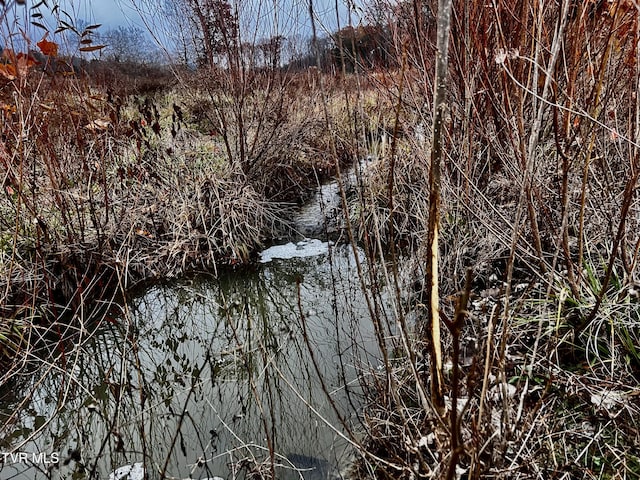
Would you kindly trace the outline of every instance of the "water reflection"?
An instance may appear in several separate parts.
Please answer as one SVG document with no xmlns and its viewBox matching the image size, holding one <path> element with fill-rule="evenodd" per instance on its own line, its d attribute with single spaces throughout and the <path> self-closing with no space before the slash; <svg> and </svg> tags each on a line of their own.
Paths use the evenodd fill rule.
<svg viewBox="0 0 640 480">
<path fill-rule="evenodd" d="M 216 279 L 201 277 L 151 287 L 128 303 L 118 317 L 109 318 L 94 335 L 81 338 L 72 355 L 62 355 L 30 378 L 23 378 L 17 396 L 2 392 L 2 451 L 59 453 L 61 462 L 54 464 L 4 461 L 0 478 L 107 478 L 116 468 L 141 462 L 149 478 L 261 478 L 330 478 L 335 478 L 345 462 L 346 446 L 341 421 L 355 422 L 359 402 L 357 373 L 376 347 L 350 247 L 332 247 L 328 255 L 282 260 L 275 258 L 250 272 L 223 275 Z M 28 398 L 24 405 L 16 407 L 18 398 Z"/>
</svg>

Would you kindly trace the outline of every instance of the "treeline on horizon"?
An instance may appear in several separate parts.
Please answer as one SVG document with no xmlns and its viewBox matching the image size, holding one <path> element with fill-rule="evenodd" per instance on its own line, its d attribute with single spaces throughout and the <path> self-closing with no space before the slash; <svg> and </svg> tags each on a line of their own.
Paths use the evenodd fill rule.
<svg viewBox="0 0 640 480">
<path fill-rule="evenodd" d="M 178 56 L 186 64 L 191 63 L 189 59 L 196 58 L 196 67 L 218 66 L 226 64 L 219 57 L 232 53 L 239 58 L 247 69 L 263 68 L 278 69 L 294 72 L 314 67 L 326 73 L 346 72 L 351 73 L 361 70 L 400 67 L 401 59 L 394 47 L 397 38 L 414 38 L 416 44 L 426 39 L 434 46 L 436 26 L 434 1 L 419 2 L 403 1 L 396 4 L 378 2 L 365 11 L 357 25 L 348 25 L 327 36 L 305 36 L 295 35 L 291 38 L 284 35 L 279 35 L 253 42 L 233 42 L 242 37 L 238 20 L 227 0 L 202 1 L 198 0 L 185 0 L 195 14 L 191 21 L 196 32 L 193 51 L 189 53 L 185 47 Z M 209 11 L 205 16 L 198 3 L 206 4 Z"/>
<path fill-rule="evenodd" d="M 11 52 L 21 52 L 43 68 L 58 69 L 68 73 L 87 71 L 106 63 L 117 64 L 124 70 L 145 65 L 149 66 L 178 65 L 191 69 L 228 67 L 234 57 L 246 70 L 269 69 L 295 72 L 314 67 L 325 73 L 352 73 L 358 70 L 400 67 L 401 60 L 393 46 L 398 37 L 409 38 L 413 36 L 416 43 L 425 41 L 425 35 L 431 44 L 435 38 L 435 6 L 429 1 L 419 3 L 406 1 L 393 5 L 379 2 L 367 10 L 356 25 L 347 25 L 328 35 L 296 34 L 274 36 L 246 41 L 238 15 L 228 0 L 174 0 L 173 5 L 182 5 L 182 17 L 168 15 L 169 21 L 176 28 L 181 27 L 189 32 L 180 42 L 173 40 L 161 46 L 150 40 L 148 32 L 137 26 L 119 26 L 107 29 L 96 23 L 87 31 L 88 22 L 79 19 L 72 23 L 63 22 L 54 32 L 32 19 L 32 25 L 36 27 L 30 36 L 21 40 L 8 36 L 0 47 L 0 63 L 7 63 Z M 34 46 L 40 35 L 46 39 L 51 32 L 60 46 L 60 54 L 50 60 Z M 83 52 L 83 45 L 88 41 L 97 49 L 89 55 Z M 157 42 L 163 35 L 153 30 Z M 40 18 L 38 13 L 31 13 L 31 17 Z"/>
</svg>

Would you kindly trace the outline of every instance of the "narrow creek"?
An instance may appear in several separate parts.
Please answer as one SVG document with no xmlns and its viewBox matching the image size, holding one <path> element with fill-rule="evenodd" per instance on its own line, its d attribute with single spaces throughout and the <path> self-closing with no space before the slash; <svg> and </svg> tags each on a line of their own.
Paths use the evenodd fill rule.
<svg viewBox="0 0 640 480">
<path fill-rule="evenodd" d="M 93 478 L 116 480 L 143 478 L 199 479 L 270 478 L 337 479 L 348 464 L 351 450 L 344 434 L 343 421 L 357 431 L 362 402 L 359 375 L 377 363 L 377 345 L 356 268 L 356 255 L 365 263 L 361 250 L 308 237 L 264 250 L 257 265 L 249 270 L 188 278 L 149 287 L 136 295 L 115 315 L 109 316 L 94 334 L 79 333 L 76 346 L 54 363 L 45 362 L 32 374 L 0 389 L 0 452 L 24 453 L 24 458 L 0 455 L 0 479 Z M 296 223 L 304 235 L 322 220 L 317 215 L 338 204 L 336 186 L 324 186 L 314 201 L 326 204 L 306 206 Z"/>
</svg>

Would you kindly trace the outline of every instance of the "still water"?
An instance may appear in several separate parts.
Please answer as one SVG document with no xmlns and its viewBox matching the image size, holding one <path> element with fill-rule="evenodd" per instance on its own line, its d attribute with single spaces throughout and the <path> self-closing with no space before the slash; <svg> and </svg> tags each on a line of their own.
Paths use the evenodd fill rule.
<svg viewBox="0 0 640 480">
<path fill-rule="evenodd" d="M 75 343 L 50 362 L 42 361 L 30 373 L 0 387 L 0 479 L 81 478 L 119 479 L 139 477 L 185 479 L 224 478 L 339 478 L 351 455 L 348 431 L 358 432 L 358 416 L 362 406 L 360 378 L 378 363 L 375 337 L 365 298 L 368 287 L 358 279 L 355 260 L 363 255 L 349 246 L 336 246 L 313 239 L 267 250 L 253 270 L 192 278 L 149 287 L 135 296 L 116 314 L 107 317 L 95 333 L 77 332 Z M 7 456 L 8 452 L 24 454 L 24 458 Z"/>
</svg>

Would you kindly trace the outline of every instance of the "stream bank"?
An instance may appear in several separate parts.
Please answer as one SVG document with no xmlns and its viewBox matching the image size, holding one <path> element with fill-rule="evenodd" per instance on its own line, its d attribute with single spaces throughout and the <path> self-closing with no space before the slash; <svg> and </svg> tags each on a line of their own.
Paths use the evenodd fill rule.
<svg viewBox="0 0 640 480">
<path fill-rule="evenodd" d="M 51 353 L 44 365 L 55 366 L 12 376 L 13 395 L 3 392 L 0 396 L 2 450 L 28 452 L 31 456 L 43 453 L 60 460 L 49 466 L 36 462 L 6 462 L 0 468 L 1 479 L 34 480 L 53 474 L 55 478 L 118 478 L 118 473 L 146 472 L 150 478 L 254 478 L 255 474 L 265 478 L 322 480 L 342 478 L 341 472 L 351 462 L 349 430 L 357 430 L 363 393 L 358 382 L 360 369 L 377 363 L 377 345 L 358 277 L 356 259 L 366 265 L 363 251 L 328 239 L 338 231 L 339 187 L 335 180 L 322 185 L 311 201 L 302 207 L 292 223 L 297 227 L 295 241 L 263 249 L 253 267 L 219 270 L 216 274 L 191 275 L 130 290 L 127 302 L 99 317 L 96 331 L 78 331 L 68 348 Z"/>
</svg>

